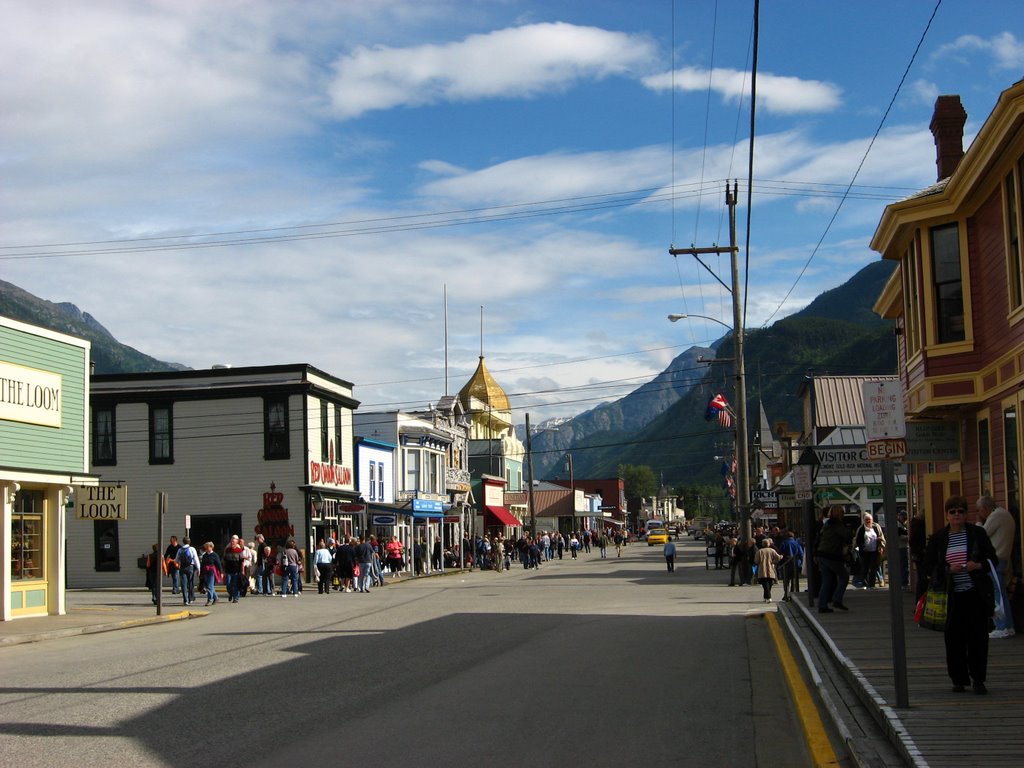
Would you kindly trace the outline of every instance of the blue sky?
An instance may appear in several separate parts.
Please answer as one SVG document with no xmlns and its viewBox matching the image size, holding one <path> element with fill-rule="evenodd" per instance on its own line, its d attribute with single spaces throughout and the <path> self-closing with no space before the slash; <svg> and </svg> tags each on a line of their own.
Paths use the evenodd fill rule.
<svg viewBox="0 0 1024 768">
<path fill-rule="evenodd" d="M 751 222 L 746 326 L 756 328 L 790 314 L 878 257 L 867 246 L 885 205 L 935 181 L 934 145 L 928 125 L 937 94 L 959 93 L 968 113 L 966 146 L 1004 89 L 1024 75 L 1024 38 L 1018 1 L 943 0 L 897 95 L 897 90 L 936 5 L 930 1 L 778 2 L 761 4 L 752 210 L 747 210 L 752 1 L 416 2 L 14 2 L 1 0 L 0 58 L 6 75 L 0 83 L 0 277 L 50 301 L 70 301 L 97 317 L 119 340 L 157 357 L 196 367 L 307 362 L 353 383 L 364 408 L 421 407 L 445 394 L 445 292 L 447 296 L 447 390 L 456 393 L 475 368 L 482 342 L 489 369 L 534 424 L 624 395 L 660 371 L 682 350 L 720 337 L 723 327 L 701 320 L 667 323 L 670 311 L 709 315 L 731 324 L 730 296 L 692 257 L 671 258 L 668 248 L 728 243 L 723 191 L 727 178 L 740 180 L 740 244 Z M 728 259 L 709 256 L 708 264 L 728 283 Z M 871 152 L 866 150 L 896 95 Z"/>
</svg>

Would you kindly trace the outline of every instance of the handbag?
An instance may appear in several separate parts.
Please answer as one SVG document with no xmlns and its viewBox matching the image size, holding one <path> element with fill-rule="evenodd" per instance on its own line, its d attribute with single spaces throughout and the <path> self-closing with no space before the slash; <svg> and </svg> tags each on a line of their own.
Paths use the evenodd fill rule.
<svg viewBox="0 0 1024 768">
<path fill-rule="evenodd" d="M 945 631 L 948 613 L 948 595 L 944 589 L 929 588 L 925 593 L 923 610 L 919 624 L 925 628 L 940 631 Z"/>
<path fill-rule="evenodd" d="M 353 573 L 354 577 L 359 577 L 361 574 L 361 570 L 359 565 L 357 564 L 356 563 L 353 567 Z"/>
<path fill-rule="evenodd" d="M 998 573 L 992 561 L 988 559 L 988 572 L 993 585 L 994 599 L 994 607 L 992 617 L 995 622 L 1002 622 L 1005 618 L 1005 608 L 1002 598 L 1002 591 Z"/>
</svg>

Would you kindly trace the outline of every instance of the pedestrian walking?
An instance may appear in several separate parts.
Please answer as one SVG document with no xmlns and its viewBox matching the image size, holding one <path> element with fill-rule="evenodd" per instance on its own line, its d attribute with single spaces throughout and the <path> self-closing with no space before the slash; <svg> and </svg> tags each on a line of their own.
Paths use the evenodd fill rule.
<svg viewBox="0 0 1024 768">
<path fill-rule="evenodd" d="M 212 541 L 204 542 L 203 548 L 204 552 L 200 558 L 201 573 L 207 597 L 206 606 L 209 606 L 217 602 L 216 584 L 223 580 L 223 567 L 220 557 L 214 550 L 214 545 Z"/>
<path fill-rule="evenodd" d="M 969 504 L 964 496 L 950 496 L 944 504 L 947 526 L 929 538 L 925 559 L 925 566 L 929 581 L 928 589 L 945 589 L 947 597 L 947 618 L 944 633 L 947 673 L 953 683 L 952 692 L 962 692 L 970 684 L 976 694 L 986 694 L 989 626 L 994 606 L 994 587 L 988 571 L 988 561 L 995 559 L 996 553 L 984 528 L 965 522 Z"/>
<path fill-rule="evenodd" d="M 843 521 L 845 511 L 841 505 L 832 505 L 829 510 L 828 517 L 823 523 L 818 539 L 816 557 L 821 573 L 818 601 L 818 613 L 831 613 L 834 609 L 847 610 L 844 600 L 850 574 L 847 563 L 849 557 L 852 534 Z"/>
<path fill-rule="evenodd" d="M 324 539 L 319 539 L 318 546 L 314 554 L 314 565 L 317 571 L 318 581 L 318 594 L 330 594 L 331 588 L 331 581 L 333 574 L 333 556 Z"/>
<path fill-rule="evenodd" d="M 195 576 L 200 567 L 198 553 L 195 548 L 191 546 L 189 537 L 184 537 L 176 555 L 176 562 L 180 579 L 180 587 L 183 601 L 183 605 L 187 606 L 193 603 L 195 599 Z"/>
<path fill-rule="evenodd" d="M 665 558 L 668 572 L 674 572 L 674 564 L 676 552 L 676 544 L 669 539 L 664 545 L 663 550 L 663 554 Z"/>
<path fill-rule="evenodd" d="M 1004 639 L 1015 635 L 1013 616 L 1006 588 L 1007 581 L 1013 576 L 1011 560 L 1016 531 L 1016 524 L 1011 514 L 1005 509 L 997 505 L 993 497 L 984 494 L 976 501 L 976 508 L 983 527 L 996 553 L 996 569 L 999 582 L 1000 598 L 1004 608 L 1002 615 L 995 618 L 995 628 L 990 634 L 991 639 Z"/>
<path fill-rule="evenodd" d="M 765 603 L 772 603 L 772 588 L 778 576 L 776 565 L 782 560 L 782 556 L 773 547 L 771 538 L 767 537 L 762 540 L 756 555 L 756 560 L 758 580 L 763 589 L 763 599 Z"/>
</svg>

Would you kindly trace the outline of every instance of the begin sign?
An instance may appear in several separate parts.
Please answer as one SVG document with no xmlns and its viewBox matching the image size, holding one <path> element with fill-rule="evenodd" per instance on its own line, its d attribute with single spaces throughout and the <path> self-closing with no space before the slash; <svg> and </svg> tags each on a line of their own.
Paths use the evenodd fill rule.
<svg viewBox="0 0 1024 768">
<path fill-rule="evenodd" d="M 905 438 L 892 438 L 888 439 L 871 441 L 867 445 L 868 457 L 874 461 L 902 459 L 906 455 L 907 449 L 907 444 Z"/>
</svg>

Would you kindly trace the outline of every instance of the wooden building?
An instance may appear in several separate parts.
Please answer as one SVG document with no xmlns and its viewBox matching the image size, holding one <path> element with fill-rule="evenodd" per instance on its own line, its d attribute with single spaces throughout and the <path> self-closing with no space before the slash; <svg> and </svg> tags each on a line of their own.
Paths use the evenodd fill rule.
<svg viewBox="0 0 1024 768">
<path fill-rule="evenodd" d="M 917 463 L 912 474 L 911 501 L 925 513 L 929 532 L 944 524 L 942 503 L 949 494 L 964 494 L 972 502 L 983 493 L 990 493 L 1019 519 L 1020 490 L 1022 383 L 1024 379 L 1024 272 L 1021 261 L 1020 235 L 1024 227 L 1024 80 L 1005 90 L 965 154 L 963 150 L 963 131 L 967 116 L 958 96 L 939 96 L 930 127 L 936 144 L 937 183 L 885 209 L 870 247 L 899 265 L 877 301 L 874 311 L 896 322 L 899 367 L 908 421 L 954 424 L 960 435 L 960 461 Z"/>
</svg>

